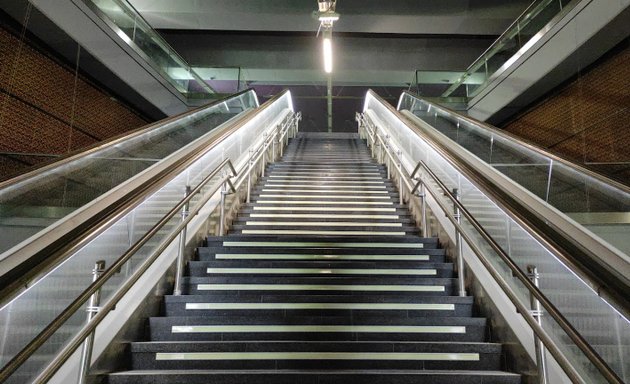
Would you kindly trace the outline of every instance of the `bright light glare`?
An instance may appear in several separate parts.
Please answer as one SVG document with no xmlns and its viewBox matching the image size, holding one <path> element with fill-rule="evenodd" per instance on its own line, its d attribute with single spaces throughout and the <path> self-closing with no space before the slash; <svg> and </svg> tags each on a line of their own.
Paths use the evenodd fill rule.
<svg viewBox="0 0 630 384">
<path fill-rule="evenodd" d="M 320 16 L 319 19 L 320 22 L 334 22 L 339 20 L 339 16 L 337 15 L 333 15 L 329 16 Z"/>
<path fill-rule="evenodd" d="M 326 73 L 332 73 L 333 62 L 332 61 L 332 43 L 330 38 L 324 38 L 323 40 L 324 62 L 324 68 Z"/>
</svg>

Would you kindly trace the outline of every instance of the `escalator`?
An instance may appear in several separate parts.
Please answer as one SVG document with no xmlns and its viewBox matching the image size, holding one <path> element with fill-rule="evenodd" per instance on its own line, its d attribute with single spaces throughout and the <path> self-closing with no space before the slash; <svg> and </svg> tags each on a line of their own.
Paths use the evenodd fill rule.
<svg viewBox="0 0 630 384">
<path fill-rule="evenodd" d="M 153 126 L 3 186 L 7 196 L 45 196 L 46 189 L 69 191 L 41 205 L 68 208 L 68 217 L 48 218 L 55 229 L 44 228 L 27 240 L 17 238 L 0 265 L 3 269 L 2 331 L 0 382 L 165 382 L 351 382 L 514 383 L 525 382 L 622 383 L 628 380 L 628 350 L 630 342 L 627 295 L 628 261 L 621 245 L 609 243 L 569 217 L 579 212 L 628 212 L 628 192 L 591 174 L 558 159 L 543 164 L 544 153 L 493 132 L 487 149 L 486 126 L 405 93 L 397 111 L 370 90 L 363 111 L 358 116 L 358 135 L 297 133 L 300 114 L 294 112 L 290 92 L 284 91 L 259 107 L 254 93 L 249 91 Z M 136 174 L 116 168 L 118 158 L 139 160 Z M 39 192 L 14 193 L 32 180 Z M 99 166 L 78 173 L 74 160 Z M 43 187 L 49 175 L 60 175 L 55 188 Z M 49 211 L 29 202 L 24 212 Z M 62 205 L 68 195 L 84 204 Z M 566 176 L 578 175 L 588 188 Z M 184 131 L 163 133 L 167 126 Z"/>
</svg>

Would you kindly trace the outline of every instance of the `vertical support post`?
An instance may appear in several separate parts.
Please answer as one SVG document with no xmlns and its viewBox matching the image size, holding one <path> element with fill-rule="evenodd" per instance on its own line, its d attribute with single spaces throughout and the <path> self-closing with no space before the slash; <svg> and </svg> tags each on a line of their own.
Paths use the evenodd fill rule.
<svg viewBox="0 0 630 384">
<path fill-rule="evenodd" d="M 463 258 L 462 243 L 462 237 L 461 233 L 458 228 L 455 228 L 456 236 L 456 241 L 455 248 L 457 261 L 458 277 L 458 294 L 463 297 L 466 296 L 465 285 L 465 270 Z M 456 203 L 454 206 L 454 217 L 459 225 L 461 223 L 461 213 L 459 208 Z M 458 202 L 460 199 L 460 195 L 459 191 L 456 187 L 452 192 L 454 197 Z"/>
<path fill-rule="evenodd" d="M 265 169 L 266 163 L 267 149 L 263 148 L 266 146 L 267 142 L 267 135 L 265 132 L 263 140 L 263 147 L 261 148 L 262 152 L 260 161 L 261 163 L 261 177 L 265 177 Z"/>
<path fill-rule="evenodd" d="M 426 203 L 426 192 L 424 183 L 420 176 L 419 183 L 419 190 L 418 197 L 420 198 L 421 206 L 421 222 L 422 234 L 424 238 L 430 237 L 430 233 L 427 220 Z"/>
<path fill-rule="evenodd" d="M 277 128 L 272 138 L 272 154 L 270 163 L 271 162 L 275 162 L 276 158 L 276 146 L 277 136 L 279 128 L 277 126 Z"/>
<path fill-rule="evenodd" d="M 399 181 L 399 202 L 401 205 L 404 204 L 404 195 L 403 184 L 402 165 L 402 161 L 401 163 L 402 155 L 402 150 L 398 150 L 397 152 L 398 160 L 397 164 Z"/>
<path fill-rule="evenodd" d="M 547 370 L 546 353 L 544 345 L 534 333 L 534 340 L 539 384 L 547 384 Z M 542 311 L 540 303 L 531 293 L 530 295 L 531 313 L 538 323 L 538 324 L 542 326 Z M 539 287 L 539 280 L 540 276 L 536 266 L 532 265 L 527 266 L 528 275 L 536 287 Z"/>
<path fill-rule="evenodd" d="M 219 234 L 219 236 L 224 236 L 225 232 L 225 202 L 227 193 L 227 181 L 224 181 L 221 188 L 220 212 Z"/>
<path fill-rule="evenodd" d="M 250 204 L 251 198 L 252 176 L 253 162 L 253 151 L 251 148 L 249 151 L 248 169 L 247 174 L 247 197 L 246 202 Z"/>
<path fill-rule="evenodd" d="M 85 339 L 82 349 L 79 371 L 78 384 L 84 384 L 87 382 L 87 378 L 91 364 L 93 346 L 94 342 L 94 331 Z M 100 289 L 90 297 L 87 309 L 87 322 L 89 323 L 99 310 L 100 300 Z M 92 282 L 95 282 L 105 270 L 105 260 L 98 260 L 95 264 L 92 274 L 93 275 Z"/>
<path fill-rule="evenodd" d="M 332 132 L 333 119 L 332 104 L 332 99 L 333 95 L 332 94 L 333 90 L 332 81 L 332 74 L 328 74 L 327 79 L 327 113 L 328 133 Z"/>
<path fill-rule="evenodd" d="M 187 231 L 187 226 L 185 226 L 180 233 L 179 238 L 179 244 L 177 261 L 173 295 L 182 295 L 181 285 L 182 285 L 181 281 L 183 277 L 184 265 L 184 261 L 186 241 Z M 189 213 L 189 203 L 187 202 L 182 209 L 181 216 L 183 222 L 188 217 Z M 187 197 L 191 192 L 191 187 L 186 185 L 184 197 Z"/>
</svg>

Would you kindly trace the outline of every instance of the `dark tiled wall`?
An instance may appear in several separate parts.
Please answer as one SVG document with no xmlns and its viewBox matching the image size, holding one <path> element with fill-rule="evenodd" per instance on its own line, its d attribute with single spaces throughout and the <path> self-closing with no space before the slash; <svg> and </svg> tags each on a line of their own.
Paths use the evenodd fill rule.
<svg viewBox="0 0 630 384">
<path fill-rule="evenodd" d="M 630 186 L 630 43 L 627 39 L 587 72 L 580 74 L 572 81 L 505 126 L 506 130 L 527 139 L 560 155 L 624 183 Z"/>
<path fill-rule="evenodd" d="M 145 120 L 79 74 L 40 51 L 32 45 L 0 26 L 0 153 L 62 155 L 85 147 L 146 124 Z M 0 180 L 6 179 L 27 170 L 34 165 L 55 159 L 49 156 L 5 155 L 0 154 Z"/>
</svg>

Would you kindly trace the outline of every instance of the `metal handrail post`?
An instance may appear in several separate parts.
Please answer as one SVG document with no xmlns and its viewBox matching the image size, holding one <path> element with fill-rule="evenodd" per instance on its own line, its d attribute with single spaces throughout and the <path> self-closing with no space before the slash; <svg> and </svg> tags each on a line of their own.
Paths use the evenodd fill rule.
<svg viewBox="0 0 630 384">
<path fill-rule="evenodd" d="M 94 332 L 91 332 L 86 338 L 83 345 L 79 369 L 78 384 L 84 384 L 87 382 L 87 378 L 91 364 L 92 355 L 94 340 Z M 99 310 L 101 289 L 100 289 L 91 295 L 88 305 L 86 309 L 87 313 L 87 322 L 90 322 Z M 92 274 L 93 275 L 92 282 L 94 282 L 98 279 L 105 269 L 106 264 L 104 260 L 98 260 L 95 264 Z"/>
<path fill-rule="evenodd" d="M 455 243 L 455 248 L 457 265 L 458 273 L 458 294 L 462 297 L 466 296 L 465 283 L 465 269 L 463 255 L 462 245 L 463 247 L 461 231 L 456 226 L 455 230 L 456 234 Z M 461 226 L 461 214 L 460 209 L 458 204 L 454 204 L 454 213 L 453 215 L 459 225 Z M 458 201 L 460 200 L 460 192 L 456 187 L 452 192 L 453 197 Z"/>
<path fill-rule="evenodd" d="M 261 177 L 265 177 L 265 171 L 267 152 L 265 146 L 267 142 L 267 133 L 263 133 L 263 138 L 262 155 L 260 159 L 261 165 Z"/>
<path fill-rule="evenodd" d="M 399 193 L 399 201 L 400 205 L 404 205 L 404 195 L 403 182 L 402 161 L 402 150 L 398 149 L 397 154 L 398 158 L 397 167 L 399 175 L 399 187 L 398 185 Z"/>
<path fill-rule="evenodd" d="M 227 185 L 228 187 L 227 181 L 228 180 L 224 181 L 221 187 L 220 208 L 220 215 L 219 232 L 219 236 L 224 236 L 225 226 L 225 205 L 226 195 L 228 194 Z"/>
<path fill-rule="evenodd" d="M 272 138 L 272 151 L 271 162 L 275 162 L 276 160 L 276 149 L 277 137 L 279 129 L 279 126 L 277 126 Z"/>
<path fill-rule="evenodd" d="M 424 181 L 420 178 L 418 182 L 419 187 L 419 191 L 417 195 L 419 197 L 421 205 L 421 223 L 422 233 L 423 237 L 430 237 L 430 229 L 428 225 L 427 216 L 426 190 L 425 189 Z"/>
<path fill-rule="evenodd" d="M 251 194 L 252 180 L 253 158 L 253 149 L 249 149 L 248 169 L 247 174 L 247 197 L 246 202 L 249 203 L 251 202 Z"/>
<path fill-rule="evenodd" d="M 539 384 L 548 384 L 547 375 L 547 370 L 546 351 L 543 343 L 534 332 L 534 342 L 538 376 L 538 380 Z M 539 300 L 537 299 L 530 293 L 531 313 L 539 325 L 542 326 L 542 308 Z M 527 266 L 528 275 L 536 287 L 539 287 L 539 281 L 540 275 L 536 266 L 532 265 Z"/>
<path fill-rule="evenodd" d="M 182 290 L 181 288 L 182 284 L 182 280 L 184 269 L 184 261 L 186 241 L 187 231 L 187 226 L 180 232 L 178 253 L 175 277 L 173 295 L 182 295 Z M 187 202 L 182 209 L 181 218 L 182 216 L 182 222 L 185 221 L 188 216 L 189 212 L 189 202 Z M 188 184 L 185 189 L 184 198 L 191 194 L 191 188 Z"/>
</svg>

